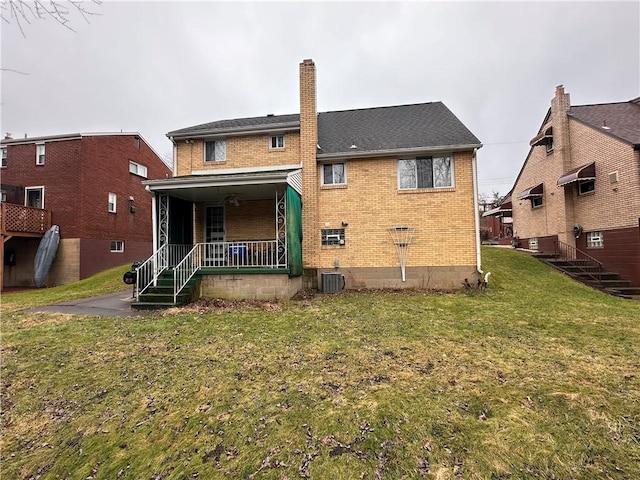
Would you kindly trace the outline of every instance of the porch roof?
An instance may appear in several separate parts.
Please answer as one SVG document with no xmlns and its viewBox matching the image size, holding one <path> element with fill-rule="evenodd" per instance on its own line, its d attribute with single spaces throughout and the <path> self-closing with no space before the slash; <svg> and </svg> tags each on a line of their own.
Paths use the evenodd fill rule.
<svg viewBox="0 0 640 480">
<path fill-rule="evenodd" d="M 199 202 L 220 200 L 230 195 L 245 200 L 252 200 L 272 198 L 278 186 L 289 185 L 299 191 L 297 179 L 300 173 L 300 165 L 292 165 L 269 169 L 228 169 L 164 179 L 149 180 L 142 182 L 148 192 L 165 193 L 186 200 Z"/>
</svg>

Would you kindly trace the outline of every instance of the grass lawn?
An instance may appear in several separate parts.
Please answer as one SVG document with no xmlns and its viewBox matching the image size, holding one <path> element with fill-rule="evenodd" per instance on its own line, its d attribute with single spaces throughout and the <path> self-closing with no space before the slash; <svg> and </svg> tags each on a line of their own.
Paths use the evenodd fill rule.
<svg viewBox="0 0 640 480">
<path fill-rule="evenodd" d="M 210 301 L 141 318 L 103 318 L 20 311 L 44 301 L 38 291 L 2 296 L 2 432 L 0 437 L 2 478 L 139 479 L 235 478 L 244 479 L 633 479 L 640 478 L 640 303 L 605 295 L 574 282 L 523 253 L 497 248 L 483 249 L 483 270 L 492 272 L 488 290 L 454 294 L 376 292 L 323 295 L 281 303 L 237 303 Z M 87 285 L 64 290 L 66 295 L 92 291 Z M 110 273 L 120 282 L 125 268 Z"/>
</svg>

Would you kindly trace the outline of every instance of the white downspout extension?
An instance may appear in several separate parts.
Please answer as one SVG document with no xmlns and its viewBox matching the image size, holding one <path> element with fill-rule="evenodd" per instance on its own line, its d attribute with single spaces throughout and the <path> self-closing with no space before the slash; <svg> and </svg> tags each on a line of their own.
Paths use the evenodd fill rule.
<svg viewBox="0 0 640 480">
<path fill-rule="evenodd" d="M 474 222 L 475 232 L 476 254 L 476 269 L 479 274 L 485 274 L 481 268 L 481 245 L 480 234 L 479 215 L 478 192 L 477 165 L 477 157 L 476 159 L 477 148 L 475 148 L 472 157 L 472 164 L 474 208 Z M 488 283 L 488 279 L 491 273 L 489 271 L 484 277 L 485 283 Z"/>
</svg>

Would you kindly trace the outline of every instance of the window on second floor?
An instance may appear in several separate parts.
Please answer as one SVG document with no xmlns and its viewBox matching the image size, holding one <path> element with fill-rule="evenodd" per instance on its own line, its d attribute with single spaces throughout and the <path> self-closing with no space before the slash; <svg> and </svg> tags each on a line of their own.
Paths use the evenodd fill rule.
<svg viewBox="0 0 640 480">
<path fill-rule="evenodd" d="M 530 198 L 531 204 L 531 208 L 537 208 L 543 206 L 543 197 L 541 196 L 534 196 Z"/>
<path fill-rule="evenodd" d="M 600 248 L 604 247 L 603 234 L 601 231 L 593 231 L 587 233 L 586 240 L 588 248 Z"/>
<path fill-rule="evenodd" d="M 44 186 L 38 186 L 36 187 L 25 187 L 25 206 L 43 209 L 45 204 L 44 199 Z"/>
<path fill-rule="evenodd" d="M 278 135 L 276 136 L 271 136 L 270 139 L 269 148 L 272 149 L 281 149 L 285 147 L 285 144 L 284 135 Z"/>
<path fill-rule="evenodd" d="M 584 180 L 579 182 L 578 183 L 578 193 L 579 195 L 583 195 L 595 191 L 595 180 Z"/>
<path fill-rule="evenodd" d="M 6 167 L 7 165 L 7 148 L 5 147 L 4 146 L 1 150 L 1 167 Z"/>
<path fill-rule="evenodd" d="M 116 213 L 117 197 L 116 193 L 109 192 L 108 197 L 108 212 L 112 213 Z"/>
<path fill-rule="evenodd" d="M 344 163 L 336 163 L 332 164 L 326 164 L 322 166 L 323 170 L 322 181 L 322 185 L 342 185 L 346 184 L 346 172 Z"/>
<path fill-rule="evenodd" d="M 205 162 L 224 161 L 226 160 L 226 140 L 217 140 L 213 141 L 205 141 Z"/>
<path fill-rule="evenodd" d="M 133 161 L 129 161 L 129 172 L 142 177 L 147 178 L 147 167 L 143 165 Z"/>
<path fill-rule="evenodd" d="M 398 186 L 400 190 L 452 187 L 454 183 L 453 172 L 453 159 L 449 156 L 441 157 L 418 157 L 414 159 L 402 159 L 398 161 Z"/>
<path fill-rule="evenodd" d="M 44 165 L 45 163 L 45 145 L 43 144 L 37 144 L 36 147 L 36 165 Z"/>
</svg>

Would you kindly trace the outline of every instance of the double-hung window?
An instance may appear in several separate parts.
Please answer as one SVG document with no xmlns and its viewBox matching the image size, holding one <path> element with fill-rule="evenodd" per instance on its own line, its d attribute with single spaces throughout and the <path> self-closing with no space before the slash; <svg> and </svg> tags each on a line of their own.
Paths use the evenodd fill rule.
<svg viewBox="0 0 640 480">
<path fill-rule="evenodd" d="M 450 187 L 454 186 L 453 168 L 453 159 L 449 156 L 443 156 L 441 157 L 419 157 L 412 159 L 402 159 L 398 161 L 398 186 L 400 190 L 423 189 Z"/>
<path fill-rule="evenodd" d="M 109 192 L 108 197 L 108 212 L 112 213 L 116 213 L 117 197 L 116 193 Z"/>
<path fill-rule="evenodd" d="M 5 147 L 1 149 L 1 167 L 6 167 L 7 165 L 7 148 Z"/>
<path fill-rule="evenodd" d="M 336 163 L 332 164 L 326 164 L 322 166 L 323 170 L 322 181 L 322 185 L 342 185 L 346 184 L 346 172 L 344 163 Z"/>
<path fill-rule="evenodd" d="M 36 147 L 36 165 L 44 165 L 45 163 L 45 145 L 43 144 L 37 144 Z"/>
<path fill-rule="evenodd" d="M 279 135 L 275 136 L 271 136 L 270 139 L 269 148 L 272 149 L 282 149 L 286 146 L 285 145 L 284 135 Z"/>
<path fill-rule="evenodd" d="M 124 252 L 124 242 L 122 241 L 116 240 L 118 241 L 111 241 L 110 244 L 110 251 L 112 252 L 116 252 L 121 253 L 119 252 Z"/>
<path fill-rule="evenodd" d="M 226 160 L 226 140 L 217 140 L 213 141 L 205 141 L 205 162 L 224 161 Z"/>
</svg>

